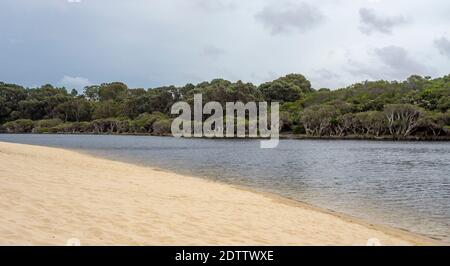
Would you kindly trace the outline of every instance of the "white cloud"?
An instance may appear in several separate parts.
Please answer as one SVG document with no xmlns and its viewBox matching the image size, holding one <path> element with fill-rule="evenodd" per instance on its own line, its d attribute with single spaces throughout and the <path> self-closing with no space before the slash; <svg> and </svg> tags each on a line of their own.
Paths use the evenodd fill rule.
<svg viewBox="0 0 450 266">
<path fill-rule="evenodd" d="M 67 90 L 75 89 L 81 92 L 85 86 L 87 86 L 92 85 L 92 81 L 91 83 L 87 78 L 79 77 L 74 77 L 65 75 L 61 80 L 59 83 L 62 86 L 66 87 Z"/>
</svg>

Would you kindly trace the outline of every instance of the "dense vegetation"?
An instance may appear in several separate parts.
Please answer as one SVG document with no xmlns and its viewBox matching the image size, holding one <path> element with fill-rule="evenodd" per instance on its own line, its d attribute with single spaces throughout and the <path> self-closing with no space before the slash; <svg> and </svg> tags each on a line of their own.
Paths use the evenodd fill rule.
<svg viewBox="0 0 450 266">
<path fill-rule="evenodd" d="M 18 85 L 0 82 L 0 132 L 17 133 L 122 133 L 164 135 L 170 133 L 171 118 L 170 109 L 172 104 L 181 100 L 193 103 L 193 94 L 202 93 L 204 103 L 208 101 L 228 102 L 243 101 L 279 101 L 281 105 L 281 131 L 294 134 L 321 137 L 337 137 L 450 139 L 450 75 L 434 79 L 427 77 L 413 76 L 402 82 L 379 81 L 358 83 L 338 90 L 321 89 L 315 90 L 304 76 L 297 74 L 291 74 L 284 77 L 257 86 L 239 81 L 233 82 L 221 79 L 178 87 L 172 86 L 148 89 L 132 89 L 119 82 L 108 83 L 86 87 L 80 96 L 75 89 L 69 93 L 65 88 L 58 88 L 51 85 L 28 89 Z"/>
</svg>

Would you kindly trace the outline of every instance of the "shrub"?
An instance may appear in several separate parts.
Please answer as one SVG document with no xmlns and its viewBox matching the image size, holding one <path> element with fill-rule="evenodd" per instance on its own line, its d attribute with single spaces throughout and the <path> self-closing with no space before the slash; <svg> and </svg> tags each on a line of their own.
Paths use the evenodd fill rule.
<svg viewBox="0 0 450 266">
<path fill-rule="evenodd" d="M 401 137 L 405 137 L 413 133 L 415 129 L 419 126 L 420 119 L 423 115 L 422 109 L 410 104 L 389 104 L 384 107 L 384 112 L 387 119 L 387 123 L 389 131 L 393 136 L 397 138 Z"/>
<path fill-rule="evenodd" d="M 450 126 L 445 126 L 443 129 L 446 134 L 449 135 L 450 135 Z"/>
<path fill-rule="evenodd" d="M 172 122 L 168 119 L 160 119 L 162 120 L 155 121 L 153 124 L 153 129 L 152 133 L 155 135 L 166 135 L 171 133 L 171 124 Z"/>
<path fill-rule="evenodd" d="M 139 115 L 136 119 L 132 121 L 130 127 L 130 131 L 132 131 L 138 133 L 149 133 L 153 132 L 153 125 L 156 121 L 161 120 L 168 119 L 167 115 L 166 115 L 162 113 L 156 112 L 151 114 L 145 113 Z"/>
<path fill-rule="evenodd" d="M 295 125 L 293 128 L 293 134 L 305 134 L 306 132 L 304 127 L 301 123 L 300 125 Z"/>
<path fill-rule="evenodd" d="M 48 132 L 51 133 L 87 133 L 92 131 L 91 124 L 92 123 L 86 122 L 74 122 L 72 123 L 63 123 L 51 128 L 49 128 Z"/>
<path fill-rule="evenodd" d="M 114 118 L 107 118 L 105 119 L 98 119 L 91 122 L 91 123 L 93 130 L 94 133 L 112 133 L 117 132 L 117 126 L 120 121 Z"/>
<path fill-rule="evenodd" d="M 116 132 L 119 133 L 126 133 L 130 132 L 131 124 L 130 120 L 126 119 L 120 119 L 122 120 L 118 120 L 116 124 Z"/>
<path fill-rule="evenodd" d="M 49 133 L 51 132 L 51 128 L 55 127 L 63 123 L 61 119 L 46 119 L 44 120 L 36 121 L 35 126 L 32 131 L 34 133 Z"/>
<path fill-rule="evenodd" d="M 28 119 L 19 119 L 14 121 L 8 122 L 3 125 L 7 132 L 10 133 L 30 133 L 32 130 L 34 126 L 34 122 L 32 120 Z"/>
</svg>

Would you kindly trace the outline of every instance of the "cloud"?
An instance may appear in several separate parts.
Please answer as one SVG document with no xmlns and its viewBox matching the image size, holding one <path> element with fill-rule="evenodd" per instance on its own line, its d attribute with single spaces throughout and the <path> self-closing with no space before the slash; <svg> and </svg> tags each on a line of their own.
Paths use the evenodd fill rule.
<svg viewBox="0 0 450 266">
<path fill-rule="evenodd" d="M 305 3 L 295 4 L 289 3 L 287 4 L 271 5 L 267 6 L 261 11 L 255 15 L 256 20 L 263 24 L 264 27 L 270 31 L 272 35 L 288 32 L 294 28 L 300 32 L 304 32 L 314 27 L 323 22 L 324 16 L 318 8 Z"/>
<path fill-rule="evenodd" d="M 263 83 L 274 80 L 280 77 L 282 75 L 277 73 L 276 73 L 273 71 L 267 71 L 267 73 L 263 73 L 261 74 L 252 72 L 250 75 L 253 80 L 260 84 Z"/>
<path fill-rule="evenodd" d="M 217 57 L 226 54 L 226 52 L 225 50 L 218 47 L 211 45 L 207 45 L 209 46 L 205 46 L 202 51 L 202 54 L 208 57 Z"/>
<path fill-rule="evenodd" d="M 396 46 L 387 46 L 379 49 L 375 49 L 376 56 L 380 59 L 383 64 L 396 71 L 396 72 L 409 74 L 427 72 L 427 67 L 426 67 L 411 57 L 404 48 Z"/>
<path fill-rule="evenodd" d="M 329 70 L 325 69 L 320 69 L 315 71 L 316 75 L 316 77 L 324 80 L 328 80 L 338 78 L 341 76 Z"/>
<path fill-rule="evenodd" d="M 391 34 L 394 27 L 408 23 L 406 19 L 402 16 L 394 16 L 390 17 L 377 14 L 374 9 L 362 8 L 359 11 L 361 25 L 360 26 L 360 31 L 365 34 L 369 35 L 373 32 L 379 32 L 385 34 Z"/>
<path fill-rule="evenodd" d="M 409 54 L 404 48 L 397 46 L 386 46 L 386 47 L 375 49 L 372 55 L 376 62 L 374 63 L 365 63 L 355 62 L 350 60 L 349 63 L 352 65 L 349 71 L 353 75 L 368 77 L 374 79 L 398 79 L 396 80 L 404 79 L 414 74 L 425 75 L 429 75 L 434 72 L 431 68 L 417 61 L 412 57 Z"/>
<path fill-rule="evenodd" d="M 450 58 L 450 42 L 447 38 L 443 37 L 440 38 L 435 40 L 434 42 L 434 46 L 439 50 L 440 54 L 446 56 Z"/>
<path fill-rule="evenodd" d="M 236 8 L 235 4 L 225 0 L 213 0 L 215 1 L 207 0 L 194 0 L 193 2 L 195 6 L 196 6 L 208 12 L 216 12 L 227 11 L 232 10 Z"/>
<path fill-rule="evenodd" d="M 128 1 L 120 0 L 84 0 L 80 3 L 70 3 L 66 0 L 50 0 L 32 1 L 0 0 L 0 10 L 4 11 L 0 18 L 0 79 L 7 82 L 18 83 L 28 87 L 53 81 L 57 86 L 65 75 L 72 77 L 86 77 L 93 82 L 123 81 L 131 87 L 156 87 L 170 84 L 179 85 L 211 79 L 217 77 L 229 77 L 254 82 L 263 82 L 288 73 L 302 73 L 317 79 L 316 88 L 324 86 L 334 88 L 342 83 L 349 84 L 368 78 L 366 72 L 381 79 L 389 79 L 401 71 L 391 71 L 391 67 L 385 65 L 373 49 L 393 44 L 403 47 L 408 52 L 408 59 L 420 64 L 434 68 L 439 75 L 448 74 L 448 57 L 439 54 L 445 46 L 441 40 L 432 43 L 444 35 L 450 42 L 450 36 L 446 35 L 450 2 L 445 0 L 415 1 L 396 1 L 378 0 L 377 4 L 364 0 L 353 1 L 333 0 L 316 1 L 308 0 L 263 0 L 240 1 L 236 0 L 155 0 L 151 1 L 141 0 Z M 372 30 L 372 38 L 364 38 L 358 27 L 362 24 L 358 10 L 362 7 L 374 8 L 376 19 L 402 15 L 410 22 L 405 30 L 400 30 L 403 26 L 388 27 L 396 36 L 391 36 Z M 359 70 L 366 74 L 352 75 L 347 69 L 349 57 L 357 61 L 351 71 Z M 314 72 L 322 67 L 341 76 L 334 77 L 325 71 Z M 373 47 L 371 55 L 367 53 L 368 47 Z M 76 87 L 81 88 L 85 83 Z"/>
<path fill-rule="evenodd" d="M 66 87 L 66 89 L 70 90 L 73 89 L 77 89 L 78 91 L 82 91 L 82 90 L 85 86 L 92 85 L 92 81 L 91 83 L 87 78 L 79 77 L 73 77 L 65 75 L 61 80 L 59 83 L 61 84 L 59 85 Z"/>
<path fill-rule="evenodd" d="M 338 74 L 330 70 L 323 68 L 321 69 L 315 70 L 310 76 L 313 87 L 318 88 L 329 88 L 335 86 L 339 86 L 344 85 L 342 81 L 341 80 L 341 75 Z"/>
<path fill-rule="evenodd" d="M 68 3 L 80 3 L 83 1 L 81 0 L 67 0 Z"/>
</svg>

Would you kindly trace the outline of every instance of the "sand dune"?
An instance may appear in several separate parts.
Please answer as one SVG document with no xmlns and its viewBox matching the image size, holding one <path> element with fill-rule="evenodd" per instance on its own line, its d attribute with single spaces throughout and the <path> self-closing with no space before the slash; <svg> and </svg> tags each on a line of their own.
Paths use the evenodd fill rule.
<svg viewBox="0 0 450 266">
<path fill-rule="evenodd" d="M 431 240 L 401 231 L 365 224 L 355 220 L 325 212 L 307 205 L 198 178 L 180 175 L 155 169 L 97 158 L 71 151 L 60 149 L 0 142 L 0 245 L 65 245 L 68 239 L 79 239 L 82 245 L 365 245 L 370 238 L 377 238 L 383 245 L 401 245 L 434 244 Z"/>
</svg>

